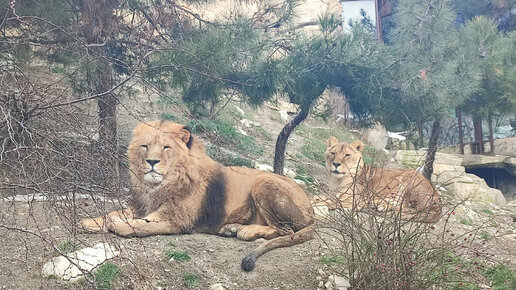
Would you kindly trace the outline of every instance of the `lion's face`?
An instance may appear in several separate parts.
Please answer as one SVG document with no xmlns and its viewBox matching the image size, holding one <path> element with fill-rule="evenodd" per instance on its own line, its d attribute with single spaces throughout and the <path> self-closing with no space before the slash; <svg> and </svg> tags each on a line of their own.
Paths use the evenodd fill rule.
<svg viewBox="0 0 516 290">
<path fill-rule="evenodd" d="M 189 153 L 189 148 L 191 141 L 191 135 L 185 126 L 166 121 L 155 121 L 147 123 L 143 123 L 137 126 L 134 131 L 132 140 L 128 148 L 128 155 L 132 174 L 137 178 L 152 186 L 158 185 L 170 175 L 185 162 L 185 158 Z"/>
<path fill-rule="evenodd" d="M 360 141 L 357 140 L 349 144 L 343 142 L 339 143 L 335 137 L 330 137 L 327 141 L 326 162 L 327 168 L 331 176 L 337 178 L 350 177 L 354 177 L 359 169 L 363 166 L 362 156 L 362 152 L 364 148 L 364 144 Z"/>
</svg>

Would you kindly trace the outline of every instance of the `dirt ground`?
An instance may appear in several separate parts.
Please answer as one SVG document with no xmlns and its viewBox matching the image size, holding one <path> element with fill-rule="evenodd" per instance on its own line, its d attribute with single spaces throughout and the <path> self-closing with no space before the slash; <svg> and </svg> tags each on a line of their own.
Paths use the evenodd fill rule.
<svg viewBox="0 0 516 290">
<path fill-rule="evenodd" d="M 261 241 L 246 242 L 231 238 L 202 234 L 171 235 L 142 238 L 123 238 L 110 234 L 91 234 L 73 233 L 74 229 L 66 218 L 66 214 L 60 215 L 59 210 L 67 210 L 60 206 L 50 206 L 48 202 L 18 203 L 9 203 L 1 202 L 0 207 L 4 221 L 10 221 L 21 228 L 29 229 L 39 236 L 14 230 L 0 229 L 1 246 L 0 255 L 3 260 L 0 264 L 0 289 L 45 289 L 66 287 L 66 284 L 56 279 L 40 277 L 43 264 L 58 254 L 49 245 L 58 245 L 75 238 L 79 248 L 93 245 L 99 242 L 109 242 L 121 250 L 121 254 L 112 261 L 123 269 L 123 275 L 114 283 L 115 288 L 154 289 L 186 289 L 182 276 L 186 273 L 192 273 L 199 277 L 199 289 L 207 289 L 213 284 L 220 283 L 227 289 L 316 289 L 318 270 L 322 265 L 317 262 L 319 256 L 327 246 L 320 243 L 317 237 L 308 242 L 293 247 L 277 249 L 267 253 L 258 259 L 256 268 L 250 273 L 243 272 L 240 268 L 241 260 L 246 253 L 259 245 Z M 164 254 L 170 249 L 189 252 L 192 260 L 186 262 L 168 261 Z M 84 208 L 88 202 L 83 202 L 80 206 Z"/>
<path fill-rule="evenodd" d="M 120 249 L 121 254 L 111 261 L 122 269 L 122 274 L 112 285 L 118 289 L 187 289 L 184 283 L 183 274 L 188 273 L 195 274 L 199 279 L 199 289 L 208 289 L 211 285 L 219 283 L 227 289 L 317 289 L 319 272 L 323 270 L 330 275 L 333 271 L 319 261 L 321 256 L 337 248 L 339 242 L 321 230 L 311 241 L 293 247 L 276 249 L 263 255 L 258 260 L 256 268 L 250 273 L 243 272 L 240 268 L 241 260 L 247 252 L 259 245 L 261 241 L 246 242 L 231 238 L 202 234 L 171 235 L 142 238 L 123 238 L 110 234 L 94 234 L 76 233 L 74 221 L 69 218 L 73 212 L 78 213 L 78 218 L 87 216 L 86 212 L 96 212 L 90 199 L 76 201 L 74 210 L 69 202 L 50 203 L 45 201 L 28 203 L 24 202 L 0 202 L 0 207 L 3 223 L 30 230 L 30 233 L 13 230 L 0 229 L 0 255 L 3 260 L 0 264 L 0 289 L 23 289 L 80 288 L 90 287 L 85 284 L 69 284 L 54 278 L 45 278 L 40 275 L 44 263 L 58 255 L 50 244 L 58 246 L 68 241 L 74 240 L 78 249 L 101 242 L 108 242 Z M 476 223 L 497 223 L 497 227 L 486 227 L 492 236 L 498 236 L 479 246 L 491 253 L 494 260 L 507 263 L 516 270 L 516 237 L 509 233 L 516 233 L 516 224 L 512 219 L 511 213 L 516 213 L 516 205 L 495 211 L 499 215 L 479 214 L 475 219 Z M 452 215 L 451 230 L 459 233 L 473 229 L 459 222 L 466 215 L 457 210 L 457 215 Z M 191 257 L 190 261 L 182 262 L 166 259 L 166 250 L 187 251 Z M 444 219 L 435 226 L 443 227 Z"/>
</svg>

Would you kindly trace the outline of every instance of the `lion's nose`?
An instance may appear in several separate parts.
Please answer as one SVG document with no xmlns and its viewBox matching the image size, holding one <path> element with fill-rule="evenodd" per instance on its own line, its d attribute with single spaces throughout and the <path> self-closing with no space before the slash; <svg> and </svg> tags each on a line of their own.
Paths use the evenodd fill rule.
<svg viewBox="0 0 516 290">
<path fill-rule="evenodd" d="M 154 160 L 148 159 L 145 161 L 151 165 L 152 168 L 155 164 L 156 164 L 160 162 L 159 160 Z"/>
<path fill-rule="evenodd" d="M 334 162 L 333 164 L 335 168 L 339 168 L 337 167 L 341 166 L 341 163 L 336 163 Z"/>
</svg>

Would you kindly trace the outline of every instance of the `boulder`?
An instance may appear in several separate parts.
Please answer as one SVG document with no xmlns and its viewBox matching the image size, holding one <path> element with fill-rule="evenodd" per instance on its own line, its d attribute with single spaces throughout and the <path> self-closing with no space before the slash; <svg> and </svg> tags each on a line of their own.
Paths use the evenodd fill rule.
<svg viewBox="0 0 516 290">
<path fill-rule="evenodd" d="M 225 289 L 222 284 L 218 283 L 216 284 L 214 284 L 210 286 L 210 290 L 225 290 Z"/>
<path fill-rule="evenodd" d="M 351 286 L 348 280 L 345 278 L 338 276 L 334 275 L 330 275 L 326 284 L 325 285 L 326 289 L 330 289 L 345 290 L 349 289 Z"/>
<path fill-rule="evenodd" d="M 398 150 L 395 154 L 394 159 L 398 164 L 406 168 L 411 169 L 415 169 L 421 166 L 423 163 L 426 157 L 426 151 L 422 150 Z"/>
<path fill-rule="evenodd" d="M 272 172 L 274 171 L 272 166 L 266 164 L 262 164 L 256 163 L 255 165 L 255 169 L 256 169 L 260 171 L 268 172 Z"/>
<path fill-rule="evenodd" d="M 501 191 L 497 189 L 489 187 L 483 179 L 473 174 L 462 173 L 462 174 L 449 171 L 450 172 L 444 172 L 438 175 L 434 175 L 433 181 L 438 183 L 445 187 L 447 191 L 455 194 L 455 196 L 462 200 L 467 200 L 478 203 L 479 202 L 494 204 L 500 206 L 505 206 L 507 202 Z"/>
<path fill-rule="evenodd" d="M 85 273 L 89 273 L 108 260 L 119 255 L 120 253 L 115 247 L 107 243 L 98 243 L 93 247 L 81 249 L 66 255 L 67 256 L 60 256 L 52 258 L 52 260 L 44 264 L 42 271 L 42 275 L 46 277 L 53 276 L 69 282 L 73 282 L 83 277 Z"/>
<path fill-rule="evenodd" d="M 516 137 L 512 137 L 510 138 L 498 139 L 494 140 L 494 150 L 495 154 L 513 157 L 516 157 Z"/>
<path fill-rule="evenodd" d="M 500 190 L 490 187 L 486 184 L 485 180 L 473 174 L 466 173 L 465 166 L 480 166 L 507 167 L 512 158 L 500 156 L 487 156 L 479 155 L 461 156 L 437 152 L 434 164 L 434 171 L 432 177 L 432 182 L 443 186 L 447 192 L 452 192 L 457 197 L 462 200 L 468 200 L 472 202 L 478 202 L 494 204 L 500 206 L 504 206 L 507 202 L 503 194 Z M 426 151 L 420 150 L 416 151 L 412 150 L 400 150 L 396 152 L 394 159 L 397 163 L 407 168 L 415 169 L 423 165 L 426 155 Z"/>
<path fill-rule="evenodd" d="M 386 128 L 381 124 L 379 123 L 375 123 L 374 125 L 364 130 L 362 134 L 364 140 L 373 147 L 377 149 L 385 149 L 387 146 L 388 141 Z"/>
</svg>

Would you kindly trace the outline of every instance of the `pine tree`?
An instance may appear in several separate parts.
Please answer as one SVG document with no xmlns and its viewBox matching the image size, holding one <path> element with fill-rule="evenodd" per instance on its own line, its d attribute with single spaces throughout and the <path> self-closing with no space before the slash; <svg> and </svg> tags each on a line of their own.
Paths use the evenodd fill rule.
<svg viewBox="0 0 516 290">
<path fill-rule="evenodd" d="M 473 95 L 471 99 L 464 104 L 461 109 L 467 113 L 473 116 L 476 132 L 481 128 L 481 120 L 486 117 L 488 118 L 490 130 L 490 142 L 491 152 L 494 153 L 492 121 L 492 117 L 497 114 L 507 112 L 511 110 L 508 99 L 504 91 L 504 72 L 506 69 L 504 66 L 504 60 L 514 48 L 509 46 L 504 43 L 504 38 L 498 31 L 497 25 L 492 20 L 485 17 L 476 17 L 466 23 L 461 32 L 462 43 L 467 43 L 472 54 L 477 54 L 479 67 L 482 77 L 480 90 Z M 475 142 L 480 145 L 480 151 L 483 151 L 483 145 L 482 134 L 478 133 Z"/>
<path fill-rule="evenodd" d="M 459 32 L 455 24 L 455 15 L 445 0 L 399 0 L 395 16 L 396 26 L 391 37 L 393 45 L 394 53 L 398 60 L 396 67 L 398 76 L 393 85 L 399 92 L 401 103 L 414 109 L 416 114 L 421 117 L 421 121 L 432 120 L 433 124 L 428 148 L 428 152 L 424 167 L 424 174 L 429 180 L 433 170 L 433 166 L 440 130 L 440 123 L 442 119 L 450 114 L 456 106 L 463 104 L 474 93 L 478 91 L 480 84 L 481 76 L 478 66 L 478 56 L 463 48 L 465 44 L 460 42 Z"/>
<path fill-rule="evenodd" d="M 17 110 L 24 110 L 16 115 L 24 116 L 12 124 L 19 124 L 20 130 L 28 129 L 32 116 L 83 101 L 97 100 L 99 127 L 99 151 L 104 153 L 113 170 L 104 176 L 116 176 L 117 129 L 116 118 L 116 109 L 124 93 L 124 85 L 131 80 L 145 87 L 150 80 L 162 88 L 168 87 L 181 88 L 183 98 L 195 112 L 205 110 L 215 113 L 213 109 L 223 96 L 240 90 L 250 92 L 259 86 L 261 93 L 253 96 L 253 102 L 258 103 L 270 97 L 277 88 L 271 78 L 255 84 L 256 74 L 262 74 L 275 66 L 275 60 L 268 57 L 275 45 L 263 37 L 265 31 L 271 31 L 291 19 L 295 1 L 274 2 L 270 1 L 257 1 L 254 15 L 245 12 L 231 11 L 226 18 L 222 17 L 207 21 L 183 5 L 190 5 L 173 1 L 82 0 L 64 1 L 49 0 L 35 1 L 18 1 L 0 0 L 3 40 L 0 44 L 0 58 L 4 58 L 13 63 L 11 75 L 31 75 L 31 60 L 45 61 L 50 67 L 60 64 L 66 79 L 60 85 L 71 84 L 74 92 L 82 96 L 72 101 L 49 97 L 26 100 L 23 106 L 11 106 Z M 6 98 L 7 103 L 19 102 L 20 97 Z M 0 122 L 0 130 L 5 126 Z M 15 86 L 14 81 L 8 85 Z"/>
<path fill-rule="evenodd" d="M 274 173 L 282 174 L 284 162 L 284 155 L 288 138 L 298 125 L 306 119 L 313 107 L 326 89 L 330 87 L 340 88 L 347 96 L 354 97 L 358 95 L 366 96 L 371 87 L 369 81 L 377 68 L 378 64 L 374 61 L 378 56 L 377 43 L 373 31 L 362 25 L 356 25 L 350 34 L 340 32 L 341 22 L 339 17 L 327 15 L 320 19 L 321 34 L 301 37 L 292 43 L 288 50 L 287 54 L 280 62 L 282 75 L 277 76 L 280 81 L 280 91 L 286 95 L 291 103 L 299 105 L 299 112 L 282 129 L 276 141 L 274 163 Z"/>
</svg>

